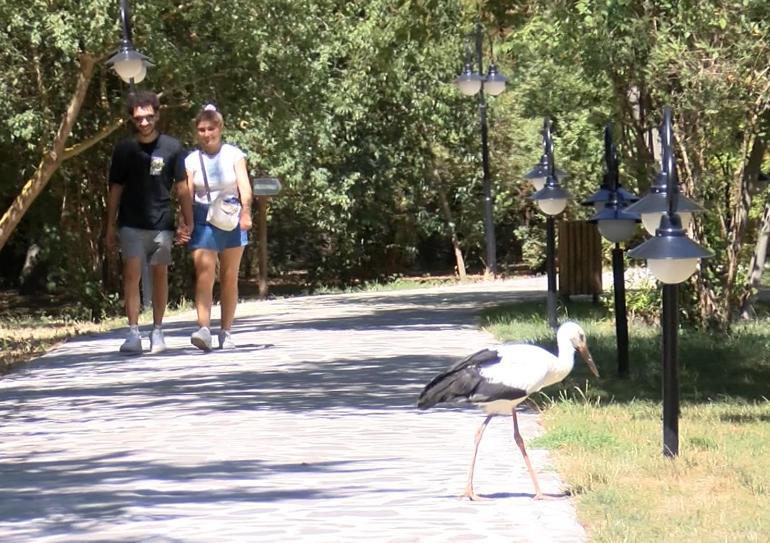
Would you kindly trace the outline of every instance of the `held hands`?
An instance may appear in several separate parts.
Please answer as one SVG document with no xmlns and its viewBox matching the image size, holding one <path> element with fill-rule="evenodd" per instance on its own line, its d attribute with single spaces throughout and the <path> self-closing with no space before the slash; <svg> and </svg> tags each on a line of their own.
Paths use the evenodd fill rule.
<svg viewBox="0 0 770 543">
<path fill-rule="evenodd" d="M 181 220 L 176 230 L 175 243 L 178 245 L 186 244 L 191 238 L 191 228 L 183 222 Z"/>
</svg>

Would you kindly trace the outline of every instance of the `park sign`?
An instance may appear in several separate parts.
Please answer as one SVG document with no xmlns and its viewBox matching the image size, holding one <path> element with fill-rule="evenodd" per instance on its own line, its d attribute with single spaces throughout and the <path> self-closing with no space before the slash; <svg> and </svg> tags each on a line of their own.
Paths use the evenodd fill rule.
<svg viewBox="0 0 770 543">
<path fill-rule="evenodd" d="M 252 183 L 253 195 L 256 196 L 273 196 L 278 194 L 282 187 L 278 178 L 270 177 L 266 177 L 262 178 L 255 178 Z"/>
</svg>

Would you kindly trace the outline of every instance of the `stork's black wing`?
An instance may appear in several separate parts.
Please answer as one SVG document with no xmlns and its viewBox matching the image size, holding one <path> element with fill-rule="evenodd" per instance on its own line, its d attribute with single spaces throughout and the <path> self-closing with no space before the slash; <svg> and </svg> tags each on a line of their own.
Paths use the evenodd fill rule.
<svg viewBox="0 0 770 543">
<path fill-rule="evenodd" d="M 427 384 L 419 396 L 417 405 L 421 409 L 427 409 L 439 403 L 460 399 L 469 399 L 478 388 L 482 380 L 479 368 L 499 361 L 500 357 L 496 350 L 483 349 L 457 362 L 444 372 L 438 375 Z"/>
</svg>

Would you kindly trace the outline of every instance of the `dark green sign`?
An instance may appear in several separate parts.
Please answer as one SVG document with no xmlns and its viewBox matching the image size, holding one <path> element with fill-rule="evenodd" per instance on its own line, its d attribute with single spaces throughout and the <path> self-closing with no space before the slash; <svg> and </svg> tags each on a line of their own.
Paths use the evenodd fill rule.
<svg viewBox="0 0 770 543">
<path fill-rule="evenodd" d="M 256 196 L 273 196 L 278 194 L 281 190 L 282 186 L 278 178 L 270 177 L 266 177 L 264 178 L 255 178 L 252 183 L 253 195 Z"/>
</svg>

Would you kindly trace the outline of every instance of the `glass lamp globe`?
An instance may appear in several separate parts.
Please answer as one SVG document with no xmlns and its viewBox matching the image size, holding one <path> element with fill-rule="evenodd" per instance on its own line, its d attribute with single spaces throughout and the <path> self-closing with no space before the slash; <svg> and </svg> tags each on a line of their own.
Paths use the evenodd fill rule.
<svg viewBox="0 0 770 543">
<path fill-rule="evenodd" d="M 142 66 L 142 68 L 138 74 L 132 79 L 134 79 L 134 83 L 138 83 L 142 82 L 145 78 L 147 73 L 147 66 L 143 61 Z"/>
<path fill-rule="evenodd" d="M 677 284 L 682 282 L 689 278 L 697 269 L 699 258 L 673 259 L 648 259 L 647 264 L 650 271 L 660 282 L 667 284 Z"/>
<path fill-rule="evenodd" d="M 637 223 L 632 220 L 623 220 L 610 219 L 606 220 L 598 220 L 598 229 L 601 236 L 614 243 L 619 243 L 628 240 L 633 234 L 636 228 Z"/>
<path fill-rule="evenodd" d="M 544 188 L 546 180 L 546 176 L 542 177 L 530 178 L 529 180 L 534 188 L 536 192 Z"/>
<path fill-rule="evenodd" d="M 643 226 L 650 235 L 655 235 L 656 231 L 660 225 L 661 218 L 665 211 L 660 212 L 642 213 L 641 218 Z M 676 213 L 680 216 L 682 228 L 686 230 L 689 226 L 693 217 L 692 212 L 680 211 Z"/>
<path fill-rule="evenodd" d="M 566 198 L 555 198 L 553 199 L 543 199 L 535 200 L 538 206 L 546 215 L 553 216 L 557 215 L 563 211 L 566 208 L 567 200 Z"/>
<path fill-rule="evenodd" d="M 488 81 L 484 83 L 484 88 L 486 93 L 492 96 L 496 96 L 502 93 L 505 89 L 505 81 Z"/>
<path fill-rule="evenodd" d="M 455 84 L 461 93 L 465 95 L 470 96 L 477 94 L 480 90 L 482 86 L 482 79 L 480 75 L 474 72 L 470 64 L 466 64 L 465 68 L 461 74 L 454 80 Z"/>
<path fill-rule="evenodd" d="M 486 93 L 492 96 L 496 96 L 502 93 L 505 89 L 507 78 L 498 72 L 496 65 L 492 64 L 489 68 L 487 77 L 484 83 L 484 89 Z"/>
<path fill-rule="evenodd" d="M 144 62 L 140 57 L 124 56 L 123 58 L 114 62 L 114 69 L 121 79 L 128 83 L 131 78 L 136 79 L 137 75 L 139 75 L 144 67 Z"/>
</svg>

